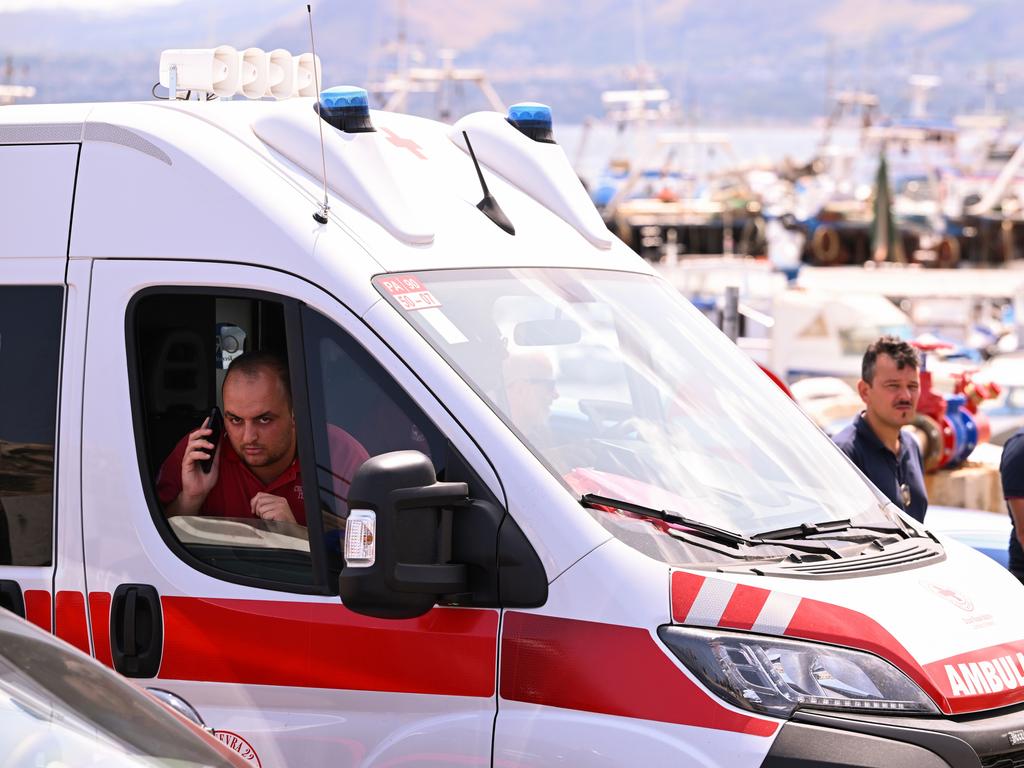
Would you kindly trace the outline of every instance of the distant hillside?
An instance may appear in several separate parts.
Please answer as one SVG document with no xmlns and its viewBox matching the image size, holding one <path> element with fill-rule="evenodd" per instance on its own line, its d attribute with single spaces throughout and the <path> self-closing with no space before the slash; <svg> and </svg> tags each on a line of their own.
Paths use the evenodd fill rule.
<svg viewBox="0 0 1024 768">
<path fill-rule="evenodd" d="M 991 80 L 1003 108 L 1024 104 L 1024 13 L 1019 0 L 792 0 L 783 3 L 746 0 L 531 0 L 406 0 L 405 30 L 410 46 L 422 52 L 422 64 L 436 64 L 441 47 L 458 49 L 457 64 L 485 67 L 506 101 L 534 98 L 550 101 L 562 119 L 575 120 L 600 113 L 600 90 L 627 84 L 627 73 L 643 55 L 687 110 L 704 121 L 804 120 L 823 113 L 828 71 L 834 87 L 866 87 L 880 92 L 884 107 L 895 114 L 906 110 L 906 79 L 913 71 L 941 75 L 944 84 L 933 97 L 934 112 L 942 116 L 982 106 L 986 80 Z M 46 13 L 0 14 L 0 55 L 11 53 L 29 67 L 43 100 L 146 98 L 155 78 L 159 49 L 225 43 L 309 50 L 304 4 L 283 0 L 186 0 L 181 5 L 105 17 Z M 323 0 L 314 7 L 318 47 L 327 83 L 367 83 L 394 66 L 394 44 L 400 27 L 397 0 Z M 481 100 L 467 99 L 463 112 L 481 106 Z"/>
</svg>

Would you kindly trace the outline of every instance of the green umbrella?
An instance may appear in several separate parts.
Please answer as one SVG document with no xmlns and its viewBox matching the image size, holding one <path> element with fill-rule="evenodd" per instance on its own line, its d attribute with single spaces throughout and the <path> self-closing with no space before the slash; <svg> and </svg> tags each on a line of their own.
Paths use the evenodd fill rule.
<svg viewBox="0 0 1024 768">
<path fill-rule="evenodd" d="M 872 211 L 873 217 L 871 231 L 871 247 L 872 259 L 876 262 L 891 261 L 906 262 L 898 229 L 895 225 L 892 209 L 892 196 L 888 180 L 887 160 L 883 149 L 876 176 Z"/>
</svg>

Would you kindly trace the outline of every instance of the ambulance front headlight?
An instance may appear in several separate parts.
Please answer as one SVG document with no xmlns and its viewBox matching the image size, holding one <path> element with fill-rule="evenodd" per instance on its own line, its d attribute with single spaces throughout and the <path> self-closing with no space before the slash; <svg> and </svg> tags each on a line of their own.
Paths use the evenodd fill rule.
<svg viewBox="0 0 1024 768">
<path fill-rule="evenodd" d="M 764 715 L 787 717 L 799 707 L 884 713 L 939 714 L 934 704 L 915 682 L 890 663 L 872 654 L 818 643 L 687 627 L 666 626 L 659 629 L 660 638 L 698 679 L 713 692 L 732 705 Z"/>
</svg>

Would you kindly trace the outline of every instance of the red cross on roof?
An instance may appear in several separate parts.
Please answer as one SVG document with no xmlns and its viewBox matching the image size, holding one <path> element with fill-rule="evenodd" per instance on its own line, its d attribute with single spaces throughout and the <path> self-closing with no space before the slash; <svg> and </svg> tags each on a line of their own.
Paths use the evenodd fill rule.
<svg viewBox="0 0 1024 768">
<path fill-rule="evenodd" d="M 418 159 L 427 159 L 427 157 L 417 143 L 410 139 L 402 138 L 386 127 L 379 128 L 385 134 L 388 141 L 396 146 L 400 148 L 406 149 L 413 153 Z"/>
</svg>

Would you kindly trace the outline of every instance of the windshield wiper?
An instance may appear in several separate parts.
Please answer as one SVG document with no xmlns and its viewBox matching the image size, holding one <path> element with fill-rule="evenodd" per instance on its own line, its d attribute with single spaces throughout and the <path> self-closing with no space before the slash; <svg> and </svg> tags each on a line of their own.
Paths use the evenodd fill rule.
<svg viewBox="0 0 1024 768">
<path fill-rule="evenodd" d="M 770 530 L 755 534 L 752 538 L 768 540 L 777 539 L 792 539 L 807 538 L 814 535 L 832 533 L 836 533 L 847 530 L 853 525 L 850 519 L 828 521 L 820 523 L 801 523 L 795 526 L 784 527 Z"/>
<path fill-rule="evenodd" d="M 764 538 L 760 535 L 749 537 L 690 518 L 671 510 L 660 510 L 631 502 L 595 494 L 584 494 L 580 500 L 583 505 L 612 507 L 646 517 L 680 524 L 694 533 L 716 542 L 753 548 L 774 544 L 812 555 L 822 555 L 835 559 L 841 558 L 842 554 L 822 542 L 813 541 L 799 542 L 790 537 L 781 537 L 777 540 Z M 788 532 L 791 529 L 779 529 Z M 845 525 L 850 521 L 842 521 Z"/>
<path fill-rule="evenodd" d="M 807 539 L 813 536 L 834 534 L 838 534 L 850 530 L 863 530 L 880 534 L 897 534 L 904 538 L 909 538 L 907 531 L 899 526 L 871 525 L 855 524 L 848 519 L 810 523 L 802 523 L 796 526 L 785 527 L 761 532 L 750 536 L 755 540 L 772 540 Z"/>
<path fill-rule="evenodd" d="M 679 513 L 669 510 L 660 510 L 623 500 L 588 493 L 583 495 L 580 500 L 584 505 L 595 506 L 607 506 L 648 517 L 681 524 L 692 530 L 703 534 L 715 540 L 728 542 L 733 544 L 756 545 L 756 542 L 738 533 L 713 526 L 709 524 L 689 518 Z"/>
</svg>

